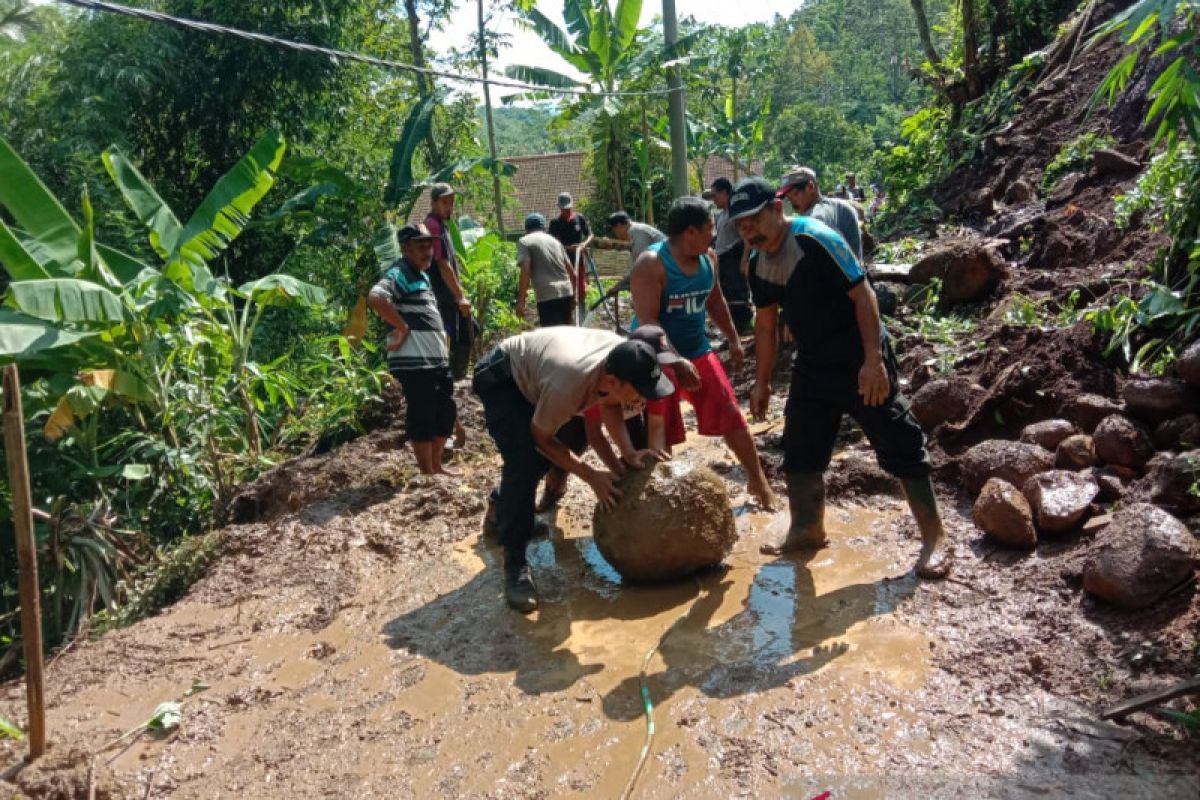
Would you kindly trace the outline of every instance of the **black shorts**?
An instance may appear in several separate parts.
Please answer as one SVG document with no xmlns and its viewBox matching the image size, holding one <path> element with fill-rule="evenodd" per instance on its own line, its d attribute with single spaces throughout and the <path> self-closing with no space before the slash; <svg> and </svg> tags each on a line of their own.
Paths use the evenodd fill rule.
<svg viewBox="0 0 1200 800">
<path fill-rule="evenodd" d="M 453 394 L 454 387 L 448 367 L 420 370 L 396 370 L 392 374 L 402 385 L 406 403 L 406 428 L 409 441 L 420 443 L 429 442 L 436 438 L 448 438 L 453 431 L 456 418 L 456 406 Z"/>
<path fill-rule="evenodd" d="M 785 473 L 822 473 L 830 463 L 843 413 L 848 413 L 859 423 L 875 452 L 880 468 L 901 479 L 921 478 L 929 474 L 931 467 L 922 428 L 912 414 L 908 402 L 898 391 L 895 357 L 889 341 L 884 348 L 884 360 L 891 386 L 890 394 L 882 405 L 867 407 L 858 393 L 858 367 L 818 367 L 798 365 L 794 368 L 788 398 L 786 402 L 783 440 Z"/>
<path fill-rule="evenodd" d="M 575 324 L 574 314 L 575 310 L 575 304 L 573 295 L 537 303 L 537 310 L 540 327 L 562 326 Z"/>
</svg>

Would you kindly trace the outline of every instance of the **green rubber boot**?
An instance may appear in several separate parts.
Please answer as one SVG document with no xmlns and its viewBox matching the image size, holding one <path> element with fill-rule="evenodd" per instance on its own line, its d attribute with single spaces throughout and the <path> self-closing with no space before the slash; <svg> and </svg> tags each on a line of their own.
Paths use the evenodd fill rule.
<svg viewBox="0 0 1200 800">
<path fill-rule="evenodd" d="M 828 544 L 824 526 L 825 492 L 823 473 L 791 473 L 786 475 L 787 490 L 791 520 L 788 533 L 781 544 L 765 544 L 760 547 L 760 552 L 767 555 L 778 555 L 794 550 L 823 548 Z"/>
<path fill-rule="evenodd" d="M 953 557 L 953 551 L 943 525 L 938 508 L 932 480 L 928 475 L 922 478 L 904 479 L 900 482 L 922 537 L 922 548 L 915 567 L 918 577 L 930 579 L 944 578 L 950 573 Z"/>
</svg>

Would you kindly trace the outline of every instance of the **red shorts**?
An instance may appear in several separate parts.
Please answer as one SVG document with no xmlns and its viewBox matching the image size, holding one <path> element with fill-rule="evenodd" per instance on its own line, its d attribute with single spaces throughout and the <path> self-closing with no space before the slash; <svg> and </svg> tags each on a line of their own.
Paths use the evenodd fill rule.
<svg viewBox="0 0 1200 800">
<path fill-rule="evenodd" d="M 712 351 L 691 361 L 699 373 L 700 385 L 698 389 L 690 391 L 679 388 L 673 369 L 669 366 L 662 367 L 677 386 L 675 394 L 660 400 L 652 400 L 647 402 L 647 414 L 651 416 L 665 417 L 666 442 L 669 447 L 682 443 L 686 437 L 679 400 L 685 399 L 693 406 L 698 422 L 698 432 L 704 436 L 723 436 L 732 431 L 749 428 L 741 411 L 732 386 L 716 354 Z"/>
</svg>

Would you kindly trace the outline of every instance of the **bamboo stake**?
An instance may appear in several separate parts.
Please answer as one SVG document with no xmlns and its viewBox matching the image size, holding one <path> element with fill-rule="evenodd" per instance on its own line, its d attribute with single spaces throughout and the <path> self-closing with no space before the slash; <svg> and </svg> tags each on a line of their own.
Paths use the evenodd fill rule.
<svg viewBox="0 0 1200 800">
<path fill-rule="evenodd" d="M 36 551 L 34 539 L 31 496 L 26 455 L 19 373 L 16 365 L 7 365 L 3 371 L 3 386 L 4 400 L 3 425 L 9 481 L 12 495 L 13 519 L 19 567 L 19 589 L 21 601 L 21 628 L 25 660 L 29 729 L 30 761 L 44 754 L 46 746 L 42 629 Z"/>
</svg>

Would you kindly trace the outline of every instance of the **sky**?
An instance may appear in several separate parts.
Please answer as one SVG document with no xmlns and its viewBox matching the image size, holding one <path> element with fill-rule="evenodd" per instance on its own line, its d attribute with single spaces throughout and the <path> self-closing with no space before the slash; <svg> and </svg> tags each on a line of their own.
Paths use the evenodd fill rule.
<svg viewBox="0 0 1200 800">
<path fill-rule="evenodd" d="M 772 20 L 776 14 L 788 15 L 803 4 L 803 0 L 758 0 L 754 2 L 732 0 L 675 0 L 677 18 L 691 16 L 704 23 L 725 25 L 734 27 Z M 502 78 L 505 65 L 516 64 L 538 66 L 570 74 L 578 74 L 544 45 L 538 35 L 516 26 L 513 14 L 498 17 L 491 26 L 509 36 L 510 46 L 501 51 L 494 73 Z M 476 0 L 459 0 L 459 6 L 452 15 L 444 30 L 434 32 L 429 43 L 435 51 L 443 51 L 455 46 L 461 47 L 469 33 L 477 27 Z M 539 0 L 538 7 L 543 14 L 563 27 L 562 0 Z M 654 18 L 661 15 L 661 0 L 643 0 L 641 26 L 649 26 Z M 512 91 L 493 91 L 493 100 Z M 481 89 L 475 88 L 472 92 L 482 97 Z"/>
</svg>

